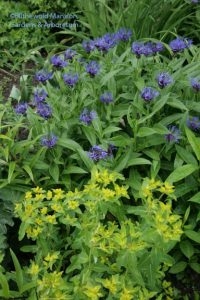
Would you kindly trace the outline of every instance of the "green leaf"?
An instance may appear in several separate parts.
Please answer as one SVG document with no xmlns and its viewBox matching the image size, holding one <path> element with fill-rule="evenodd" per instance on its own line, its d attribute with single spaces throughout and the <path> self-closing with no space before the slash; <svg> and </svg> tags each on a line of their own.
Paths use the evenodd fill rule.
<svg viewBox="0 0 200 300">
<path fill-rule="evenodd" d="M 23 168 L 27 173 L 33 182 L 34 182 L 34 179 L 32 171 L 29 165 L 24 165 Z"/>
<path fill-rule="evenodd" d="M 10 294 L 8 282 L 6 276 L 1 273 L 0 274 L 0 283 L 2 287 L 2 296 L 6 298 L 7 300 L 10 296 Z"/>
<path fill-rule="evenodd" d="M 181 158 L 188 164 L 198 165 L 198 164 L 194 156 L 187 150 L 178 145 L 175 145 L 177 152 L 180 157 Z"/>
<path fill-rule="evenodd" d="M 191 174 L 199 168 L 196 165 L 188 164 L 187 165 L 181 166 L 176 169 L 167 177 L 166 181 L 170 183 L 173 183 L 181 180 L 185 178 Z"/>
<path fill-rule="evenodd" d="M 84 163 L 88 170 L 89 171 L 91 170 L 94 165 L 94 162 L 91 160 L 83 149 L 79 149 L 78 147 L 77 151 L 79 154 L 80 158 Z"/>
<path fill-rule="evenodd" d="M 188 200 L 188 201 L 200 204 L 200 192 L 199 192 L 197 193 L 193 196 L 193 197 Z"/>
<path fill-rule="evenodd" d="M 192 240 L 198 243 L 200 243 L 200 232 L 196 232 L 192 230 L 187 230 L 183 232 L 185 233 L 185 235 Z"/>
<path fill-rule="evenodd" d="M 134 159 L 130 159 L 128 162 L 127 167 L 135 165 L 151 165 L 151 162 L 149 160 L 142 158 L 132 158 Z"/>
<path fill-rule="evenodd" d="M 8 183 L 10 183 L 13 175 L 14 169 L 15 171 L 16 163 L 13 161 L 9 163 L 8 178 Z"/>
<path fill-rule="evenodd" d="M 107 134 L 115 132 L 121 130 L 121 128 L 119 127 L 113 126 L 109 126 L 103 131 L 103 135 L 107 135 Z"/>
<path fill-rule="evenodd" d="M 183 254 L 189 259 L 193 256 L 194 252 L 194 248 L 192 244 L 191 244 L 189 240 L 184 240 L 186 241 L 182 241 L 180 244 L 180 248 Z"/>
<path fill-rule="evenodd" d="M 132 146 L 127 152 L 125 155 L 126 156 L 121 156 L 119 160 L 117 161 L 116 161 L 114 169 L 114 171 L 119 172 L 127 167 L 128 167 L 128 163 L 130 159 L 132 152 Z"/>
<path fill-rule="evenodd" d="M 78 148 L 79 150 L 81 147 L 78 143 L 71 139 L 65 138 L 60 138 L 57 143 L 57 145 L 59 145 L 63 147 L 67 148 L 76 152 Z"/>
<path fill-rule="evenodd" d="M 19 291 L 21 291 L 21 288 L 22 290 L 24 284 L 22 283 L 24 282 L 23 277 L 23 273 L 19 262 L 15 254 L 12 250 L 11 248 L 10 251 L 12 258 L 15 268 L 16 274 L 16 281 Z"/>
<path fill-rule="evenodd" d="M 186 127 L 185 129 L 188 140 L 193 150 L 196 155 L 197 158 L 200 162 L 200 140 L 198 137 L 197 139 L 193 132 Z"/>
<path fill-rule="evenodd" d="M 88 172 L 81 168 L 77 166 L 68 166 L 67 165 L 66 170 L 64 170 L 63 174 L 83 174 L 88 173 Z"/>
<path fill-rule="evenodd" d="M 20 100 L 21 94 L 19 89 L 17 88 L 16 88 L 15 84 L 12 88 L 11 92 L 9 97 L 17 100 Z"/>
<path fill-rule="evenodd" d="M 59 180 L 59 168 L 57 164 L 52 164 L 51 166 L 50 164 L 49 171 L 49 172 L 52 177 L 55 181 L 57 184 Z"/>
<path fill-rule="evenodd" d="M 174 274 L 180 273 L 180 272 L 184 271 L 187 266 L 187 262 L 183 261 L 181 261 L 175 264 L 170 268 L 169 273 Z"/>
<path fill-rule="evenodd" d="M 96 137 L 95 133 L 91 130 L 91 128 L 84 126 L 83 125 L 82 129 L 86 137 L 92 146 L 96 144 Z"/>
<path fill-rule="evenodd" d="M 153 128 L 145 127 L 141 127 L 138 132 L 137 135 L 139 137 L 143 137 L 151 135 L 156 133 L 154 129 Z"/>
<path fill-rule="evenodd" d="M 196 272 L 200 274 L 200 264 L 195 262 L 193 263 L 191 263 L 189 264 L 192 269 Z"/>
</svg>

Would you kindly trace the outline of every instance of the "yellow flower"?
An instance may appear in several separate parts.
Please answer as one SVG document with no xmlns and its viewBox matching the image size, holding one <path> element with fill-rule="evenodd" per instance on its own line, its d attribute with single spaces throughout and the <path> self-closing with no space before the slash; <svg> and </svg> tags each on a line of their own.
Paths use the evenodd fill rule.
<svg viewBox="0 0 200 300">
<path fill-rule="evenodd" d="M 47 212 L 47 207 L 43 207 L 40 211 L 42 215 L 45 215 Z"/>
<path fill-rule="evenodd" d="M 25 208 L 25 216 L 27 217 L 31 216 L 31 215 L 33 211 L 33 206 L 30 204 L 28 204 Z"/>
<path fill-rule="evenodd" d="M 59 252 L 54 252 L 54 253 L 50 255 L 48 252 L 47 256 L 43 259 L 48 262 L 53 262 L 57 260 L 59 256 Z"/>
<path fill-rule="evenodd" d="M 40 225 L 44 222 L 39 218 L 36 218 L 35 221 L 36 224 Z"/>
<path fill-rule="evenodd" d="M 105 200 L 111 198 L 113 198 L 115 196 L 115 192 L 107 188 L 102 188 L 102 193 L 104 198 L 105 196 Z"/>
<path fill-rule="evenodd" d="M 115 294 L 117 291 L 117 287 L 118 281 L 116 277 L 116 276 L 111 275 L 113 276 L 109 279 L 105 279 L 103 283 L 103 286 L 107 289 L 113 294 Z"/>
<path fill-rule="evenodd" d="M 33 199 L 38 200 L 43 200 L 45 196 L 42 194 L 38 194 L 40 193 L 36 194 L 35 198 Z"/>
<path fill-rule="evenodd" d="M 22 211 L 22 204 L 20 203 L 16 203 L 15 206 L 15 213 L 18 213 L 21 209 Z"/>
<path fill-rule="evenodd" d="M 124 288 L 120 295 L 120 300 L 133 300 L 133 297 L 132 292 L 125 288 Z"/>
<path fill-rule="evenodd" d="M 149 184 L 148 184 L 150 189 L 155 189 L 161 185 L 161 181 L 155 181 L 155 179 L 151 179 L 149 182 Z"/>
<path fill-rule="evenodd" d="M 45 191 L 41 188 L 37 186 L 36 188 L 32 188 L 32 191 L 35 193 L 44 193 Z"/>
<path fill-rule="evenodd" d="M 169 184 L 170 183 L 166 182 L 163 184 L 159 190 L 161 193 L 168 195 L 172 193 L 174 193 L 174 186 Z"/>
<path fill-rule="evenodd" d="M 34 261 L 28 271 L 29 274 L 33 275 L 33 276 L 38 274 L 39 272 L 39 267 Z"/>
<path fill-rule="evenodd" d="M 47 215 L 46 217 L 46 221 L 52 224 L 56 224 L 56 219 L 55 215 Z"/>
<path fill-rule="evenodd" d="M 144 197 L 152 197 L 152 195 L 151 188 L 149 186 L 145 186 L 147 187 L 143 188 L 142 193 Z"/>
<path fill-rule="evenodd" d="M 32 192 L 28 191 L 30 192 L 26 192 L 25 197 L 26 200 L 31 200 L 32 198 Z"/>
<path fill-rule="evenodd" d="M 61 205 L 56 203 L 57 204 L 52 204 L 51 207 L 54 211 L 59 212 L 63 212 L 63 209 Z"/>
<path fill-rule="evenodd" d="M 42 231 L 43 230 L 39 227 L 35 228 L 32 230 L 31 236 L 32 238 L 36 238 Z"/>
<path fill-rule="evenodd" d="M 52 191 L 48 191 L 46 195 L 47 200 L 51 200 L 52 198 Z"/>
<path fill-rule="evenodd" d="M 100 296 L 101 297 L 103 296 L 101 292 L 100 293 L 101 286 L 97 285 L 95 286 L 88 286 L 84 289 L 87 289 L 83 292 L 90 298 L 88 299 L 94 300 L 98 300 Z"/>
<path fill-rule="evenodd" d="M 75 200 L 69 200 L 68 203 L 68 208 L 73 210 L 77 208 L 78 206 L 79 208 L 79 202 Z"/>
<path fill-rule="evenodd" d="M 115 184 L 114 186 L 115 188 L 116 196 L 129 198 L 127 191 L 127 187 L 122 186 L 120 187 L 119 185 Z"/>
<path fill-rule="evenodd" d="M 63 193 L 62 189 L 53 189 L 54 194 L 55 192 L 54 199 L 55 200 L 60 200 L 64 198 L 64 191 Z"/>
</svg>

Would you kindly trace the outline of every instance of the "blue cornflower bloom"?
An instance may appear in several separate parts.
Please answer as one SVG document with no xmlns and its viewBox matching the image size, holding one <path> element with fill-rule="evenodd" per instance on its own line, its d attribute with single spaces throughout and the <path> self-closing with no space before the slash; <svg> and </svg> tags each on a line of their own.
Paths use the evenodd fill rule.
<svg viewBox="0 0 200 300">
<path fill-rule="evenodd" d="M 124 41 L 128 41 L 130 38 L 132 34 L 131 30 L 129 30 L 131 29 L 121 28 L 116 32 L 116 36 L 119 40 Z"/>
<path fill-rule="evenodd" d="M 145 42 L 147 43 L 139 42 L 136 42 L 132 43 L 132 52 L 139 58 L 141 55 L 148 56 L 156 54 L 158 52 L 162 51 L 164 49 L 162 43 L 158 42 L 160 43 Z"/>
<path fill-rule="evenodd" d="M 193 89 L 197 92 L 200 91 L 200 78 L 192 78 L 191 81 L 191 85 Z"/>
<path fill-rule="evenodd" d="M 63 60 L 61 56 L 55 55 L 51 57 L 51 62 L 53 65 L 53 66 L 62 68 L 67 66 L 67 62 Z"/>
<path fill-rule="evenodd" d="M 52 110 L 51 108 L 48 104 L 44 103 L 39 103 L 37 106 L 37 113 L 42 117 L 45 119 L 48 119 L 52 114 Z"/>
<path fill-rule="evenodd" d="M 150 87 L 145 87 L 141 92 L 141 96 L 144 100 L 148 102 L 152 100 L 160 94 L 158 91 Z"/>
<path fill-rule="evenodd" d="M 48 72 L 44 70 L 41 70 L 37 72 L 35 76 L 35 79 L 39 81 L 39 82 L 46 83 L 44 82 L 52 78 L 53 76 L 53 72 L 49 72 L 48 74 Z"/>
<path fill-rule="evenodd" d="M 86 72 L 92 77 L 93 77 L 99 73 L 100 69 L 100 65 L 95 61 L 90 61 L 86 66 Z"/>
<path fill-rule="evenodd" d="M 107 157 L 108 156 L 108 152 L 104 150 L 99 146 L 96 145 L 92 147 L 88 153 L 87 153 L 89 158 L 95 161 L 100 161 L 98 160 L 103 159 Z"/>
<path fill-rule="evenodd" d="M 52 134 L 45 136 L 41 138 L 41 143 L 42 145 L 47 147 L 49 148 L 53 148 L 55 145 L 58 139 L 58 137 L 53 134 Z"/>
<path fill-rule="evenodd" d="M 35 103 L 39 103 L 44 101 L 48 95 L 48 93 L 43 89 L 38 89 L 34 91 L 34 99 Z"/>
<path fill-rule="evenodd" d="M 113 152 L 116 152 L 118 148 L 113 144 L 109 144 L 108 148 L 108 152 L 107 150 L 109 156 L 113 156 Z"/>
<path fill-rule="evenodd" d="M 117 42 L 116 38 L 114 34 L 106 33 L 108 34 L 106 34 L 102 37 L 95 39 L 94 42 L 97 49 L 103 52 L 108 52 L 109 49 L 113 47 L 117 44 Z"/>
<path fill-rule="evenodd" d="M 167 134 L 165 134 L 165 138 L 167 142 L 173 142 L 178 143 L 180 139 L 180 130 L 175 126 L 168 126 L 169 133 Z"/>
<path fill-rule="evenodd" d="M 63 77 L 64 80 L 67 85 L 71 87 L 74 87 L 75 85 L 78 81 L 79 77 L 77 73 L 73 75 L 74 74 L 68 73 L 66 74 L 64 74 Z"/>
<path fill-rule="evenodd" d="M 191 2 L 197 4 L 195 3 L 199 3 L 199 1 L 197 0 L 191 0 Z"/>
<path fill-rule="evenodd" d="M 15 108 L 15 112 L 18 114 L 25 114 L 28 108 L 28 104 L 23 102 L 21 103 L 19 103 Z"/>
<path fill-rule="evenodd" d="M 113 101 L 113 96 L 111 92 L 106 92 L 100 96 L 100 98 L 101 102 L 105 103 L 109 103 Z"/>
<path fill-rule="evenodd" d="M 77 53 L 76 51 L 71 49 L 67 49 L 65 52 L 64 57 L 65 55 L 65 59 L 72 60 L 73 58 Z"/>
<path fill-rule="evenodd" d="M 94 50 L 95 50 L 95 42 L 92 40 L 88 40 L 90 41 L 83 41 L 82 46 L 85 50 L 88 54 L 89 53 Z"/>
<path fill-rule="evenodd" d="M 170 47 L 174 53 L 183 51 L 185 49 L 190 47 L 192 43 L 192 40 L 186 38 L 178 37 L 176 39 L 172 40 L 169 44 Z"/>
<path fill-rule="evenodd" d="M 90 111 L 86 108 L 85 107 L 80 116 L 80 121 L 81 121 L 87 125 L 90 125 L 92 121 L 93 120 L 95 119 L 97 115 L 96 111 Z"/>
<path fill-rule="evenodd" d="M 163 72 L 159 74 L 157 78 L 157 80 L 158 84 L 161 89 L 172 83 L 173 81 L 172 77 L 167 73 L 165 72 Z"/>
<path fill-rule="evenodd" d="M 200 121 L 198 117 L 191 117 L 193 118 L 188 118 L 187 121 L 187 125 L 190 129 L 194 131 L 198 131 L 200 128 Z"/>
</svg>

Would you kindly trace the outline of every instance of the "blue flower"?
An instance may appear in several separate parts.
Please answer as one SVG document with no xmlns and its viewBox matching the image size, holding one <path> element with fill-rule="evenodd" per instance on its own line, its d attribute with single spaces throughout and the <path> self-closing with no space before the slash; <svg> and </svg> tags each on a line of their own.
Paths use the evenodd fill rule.
<svg viewBox="0 0 200 300">
<path fill-rule="evenodd" d="M 67 66 L 67 62 L 63 60 L 61 56 L 55 55 L 51 57 L 51 62 L 55 67 L 59 67 L 62 68 Z"/>
<path fill-rule="evenodd" d="M 94 41 L 90 40 L 88 41 L 83 41 L 82 46 L 88 54 L 89 53 L 94 50 L 95 50 L 95 45 Z"/>
<path fill-rule="evenodd" d="M 200 78 L 192 78 L 191 81 L 191 85 L 193 89 L 197 92 L 200 91 Z"/>
<path fill-rule="evenodd" d="M 93 77 L 99 73 L 100 69 L 100 65 L 95 61 L 90 61 L 86 66 L 86 72 L 92 77 Z"/>
<path fill-rule="evenodd" d="M 113 96 L 111 92 L 106 92 L 100 96 L 100 98 L 101 102 L 105 103 L 109 103 L 113 101 Z"/>
<path fill-rule="evenodd" d="M 42 145 L 47 147 L 49 148 L 53 148 L 55 145 L 58 139 L 57 136 L 53 135 L 55 134 L 51 134 L 46 136 L 45 136 L 41 138 L 41 143 Z"/>
<path fill-rule="evenodd" d="M 161 89 L 172 83 L 173 81 L 172 77 L 167 73 L 163 72 L 159 74 L 157 78 L 158 84 Z"/>
<path fill-rule="evenodd" d="M 65 59 L 72 60 L 75 55 L 77 54 L 76 51 L 71 49 L 67 49 L 65 52 L 64 57 L 65 55 Z"/>
<path fill-rule="evenodd" d="M 108 33 L 106 34 L 102 37 L 95 39 L 94 42 L 97 49 L 103 52 L 108 52 L 108 50 L 116 45 L 118 41 L 118 39 L 116 39 L 116 36 L 117 35 Z"/>
<path fill-rule="evenodd" d="M 42 117 L 45 119 L 48 119 L 52 114 L 52 110 L 51 108 L 48 104 L 44 103 L 39 103 L 37 106 L 37 113 Z"/>
<path fill-rule="evenodd" d="M 15 112 L 18 114 L 25 114 L 28 108 L 28 104 L 26 103 L 22 103 L 24 102 L 20 103 L 15 107 Z"/>
<path fill-rule="evenodd" d="M 48 93 L 43 89 L 37 89 L 36 91 L 35 89 L 34 96 L 34 101 L 37 103 L 43 102 L 46 98 L 48 95 Z"/>
<path fill-rule="evenodd" d="M 131 30 L 129 29 L 123 28 L 121 28 L 117 31 L 116 36 L 117 38 L 122 41 L 128 41 L 130 38 L 132 34 Z"/>
<path fill-rule="evenodd" d="M 74 87 L 75 85 L 78 81 L 79 77 L 77 73 L 73 75 L 74 74 L 68 73 L 66 74 L 64 74 L 63 77 L 64 80 L 67 85 L 71 87 Z"/>
<path fill-rule="evenodd" d="M 53 72 L 49 72 L 48 74 L 48 72 L 44 70 L 41 70 L 37 72 L 35 76 L 35 79 L 39 81 L 39 82 L 46 83 L 44 82 L 52 78 L 53 76 Z"/>
<path fill-rule="evenodd" d="M 84 108 L 84 109 L 80 116 L 80 121 L 81 121 L 87 125 L 90 125 L 93 119 L 94 120 L 96 118 L 97 114 L 95 111 L 90 111 L 86 108 Z"/>
<path fill-rule="evenodd" d="M 191 3 L 195 3 L 195 4 L 200 2 L 197 0 L 191 0 Z"/>
<path fill-rule="evenodd" d="M 100 161 L 98 160 L 103 159 L 107 157 L 108 156 L 108 152 L 104 150 L 99 146 L 96 145 L 92 147 L 88 153 L 87 153 L 89 158 L 95 161 Z"/>
<path fill-rule="evenodd" d="M 145 87 L 141 92 L 141 96 L 146 102 L 147 100 L 147 102 L 152 100 L 159 95 L 159 92 L 156 90 L 150 87 Z"/>
<path fill-rule="evenodd" d="M 180 139 L 180 130 L 175 126 L 168 126 L 169 133 L 167 134 L 165 134 L 165 138 L 167 142 L 173 142 L 178 143 Z"/>
<path fill-rule="evenodd" d="M 147 56 L 153 55 L 163 50 L 164 49 L 162 43 L 158 42 L 160 43 L 145 42 L 147 43 L 139 42 L 135 42 L 133 43 L 132 44 L 132 51 L 138 58 L 142 55 Z"/>
<path fill-rule="evenodd" d="M 183 51 L 185 49 L 190 47 L 192 43 L 192 40 L 186 38 L 178 37 L 176 39 L 172 40 L 169 44 L 170 47 L 174 53 Z"/>
<path fill-rule="evenodd" d="M 193 118 L 188 118 L 187 121 L 187 125 L 190 129 L 194 131 L 198 131 L 200 128 L 200 121 L 198 117 L 191 117 Z"/>
</svg>

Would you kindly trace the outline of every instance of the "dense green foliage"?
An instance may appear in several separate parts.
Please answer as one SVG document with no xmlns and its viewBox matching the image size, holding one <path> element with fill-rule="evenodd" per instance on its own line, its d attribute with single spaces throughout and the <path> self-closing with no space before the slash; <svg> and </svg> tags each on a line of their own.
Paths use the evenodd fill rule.
<svg viewBox="0 0 200 300">
<path fill-rule="evenodd" d="M 105 1 L 73 1 L 81 28 L 72 30 L 64 29 L 59 32 L 63 40 L 61 44 L 52 44 L 55 37 L 45 30 L 45 35 L 34 29 L 32 39 L 27 39 L 32 31 L 6 29 L 11 35 L 1 41 L 15 59 L 24 57 L 34 59 L 37 69 L 22 72 L 19 87 L 14 86 L 6 103 L 0 101 L 0 201 L 1 205 L 0 222 L 0 247 L 1 251 L 0 296 L 10 298 L 24 296 L 31 300 L 44 297 L 59 299 L 118 299 L 123 300 L 152 299 L 199 299 L 198 280 L 200 272 L 199 248 L 200 194 L 199 178 L 200 146 L 200 106 L 199 102 L 200 86 L 199 22 L 200 4 L 189 1 Z M 20 223 L 19 234 L 19 245 L 23 245 L 21 251 L 30 253 L 31 261 L 22 262 L 17 244 L 11 255 L 15 269 L 6 264 L 3 255 L 9 256 L 6 235 L 12 225 L 17 228 L 16 217 Z M 69 3 L 62 1 L 41 1 L 34 1 L 33 11 L 43 12 L 57 9 L 68 13 Z M 6 9 L 5 16 L 13 9 L 25 10 L 33 2 L 29 0 L 28 4 L 10 3 Z M 75 36 L 77 42 L 70 48 L 62 45 Z M 50 52 L 44 60 L 41 56 L 40 49 L 45 49 Z M 126 39 L 121 27 L 129 29 Z M 193 38 L 193 44 L 189 39 L 175 38 L 179 36 Z M 127 186 L 120 186 L 123 178 Z M 4 54 L 5 63 L 9 61 Z M 9 53 L 3 49 L 2 54 Z M 10 38 L 16 34 L 18 38 Z"/>
</svg>

